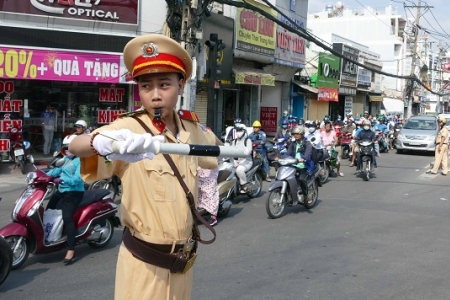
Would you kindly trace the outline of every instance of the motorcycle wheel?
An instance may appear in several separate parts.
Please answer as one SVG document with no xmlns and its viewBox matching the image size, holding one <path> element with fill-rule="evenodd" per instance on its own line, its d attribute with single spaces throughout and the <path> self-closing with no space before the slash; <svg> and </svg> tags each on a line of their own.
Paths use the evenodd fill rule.
<svg viewBox="0 0 450 300">
<path fill-rule="evenodd" d="M 256 172 L 253 176 L 252 184 L 255 188 L 249 193 L 247 194 L 249 198 L 253 198 L 258 197 L 262 189 L 263 179 L 262 181 L 262 176 L 260 173 Z"/>
<path fill-rule="evenodd" d="M 8 276 L 11 270 L 12 266 L 13 257 L 11 249 L 8 243 L 4 239 L 0 237 L 0 285 L 3 283 Z"/>
<path fill-rule="evenodd" d="M 29 255 L 30 251 L 28 243 L 24 237 L 18 236 L 7 236 L 9 237 L 5 237 L 5 239 L 13 252 L 12 268 L 13 270 L 19 268 L 27 259 Z M 17 249 L 15 252 L 14 250 L 17 245 Z M 18 242 L 21 240 L 21 241 L 19 245 Z"/>
<path fill-rule="evenodd" d="M 223 208 L 222 205 L 219 205 L 219 208 L 217 216 L 222 218 L 228 216 L 226 215 L 230 212 L 231 208 L 231 205 L 228 206 L 228 208 Z M 228 201 L 226 200 L 222 201 L 224 202 Z"/>
<path fill-rule="evenodd" d="M 92 241 L 88 242 L 88 244 L 91 248 L 95 249 L 99 249 L 105 247 L 111 240 L 113 236 L 114 232 L 114 226 L 111 220 L 107 218 L 105 226 L 107 227 L 109 231 L 109 235 L 103 238 L 99 241 Z"/>
<path fill-rule="evenodd" d="M 310 186 L 308 188 L 308 192 L 312 197 L 312 201 L 310 202 L 307 201 L 307 199 L 304 199 L 303 204 L 306 207 L 304 208 L 310 209 L 314 207 L 317 203 L 318 197 L 318 186 L 316 181 L 314 180 Z"/>
<path fill-rule="evenodd" d="M 25 162 L 23 160 L 19 160 L 19 163 L 22 174 L 26 174 L 25 166 Z"/>
<path fill-rule="evenodd" d="M 117 195 L 117 191 L 112 182 L 110 179 L 106 179 L 102 180 L 96 181 L 89 185 L 88 190 L 102 189 L 106 189 L 110 191 L 112 196 L 113 201 L 115 199 Z"/>
<path fill-rule="evenodd" d="M 326 183 L 329 177 L 330 173 L 330 169 L 328 165 L 326 164 L 325 164 L 319 176 L 320 181 L 322 184 Z"/>
<path fill-rule="evenodd" d="M 349 150 L 350 149 L 347 148 L 343 149 L 342 158 L 343 159 L 347 159 L 349 156 Z"/>
<path fill-rule="evenodd" d="M 266 205 L 266 211 L 270 218 L 274 219 L 279 218 L 283 215 L 286 204 L 286 195 L 281 194 L 281 187 L 271 191 L 267 200 Z M 281 198 L 281 203 L 280 201 Z"/>
<path fill-rule="evenodd" d="M 363 178 L 365 181 L 369 181 L 370 179 L 370 166 L 368 161 L 367 161 L 363 163 Z"/>
</svg>

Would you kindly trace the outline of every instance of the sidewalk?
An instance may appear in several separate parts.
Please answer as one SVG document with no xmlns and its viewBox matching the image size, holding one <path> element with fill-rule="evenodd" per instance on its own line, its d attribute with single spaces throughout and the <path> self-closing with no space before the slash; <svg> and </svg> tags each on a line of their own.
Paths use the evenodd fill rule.
<svg viewBox="0 0 450 300">
<path fill-rule="evenodd" d="M 3 161 L 0 164 L 0 175 L 3 179 L 3 180 L 7 179 L 11 176 L 24 178 L 27 174 L 22 174 L 20 167 L 16 166 L 13 162 Z M 38 168 L 42 168 L 46 167 L 49 162 L 50 162 L 52 158 L 51 156 L 45 157 L 42 153 L 38 153 L 32 152 L 33 157 L 35 161 L 35 166 Z M 33 167 L 29 162 L 26 166 L 26 173 L 33 171 Z"/>
</svg>

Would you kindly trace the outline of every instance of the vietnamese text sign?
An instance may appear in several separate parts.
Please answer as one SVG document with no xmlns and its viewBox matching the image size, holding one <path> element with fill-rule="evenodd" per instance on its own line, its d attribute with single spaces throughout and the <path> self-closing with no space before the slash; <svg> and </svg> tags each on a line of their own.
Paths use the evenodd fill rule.
<svg viewBox="0 0 450 300">
<path fill-rule="evenodd" d="M 372 72 L 368 70 L 361 68 L 359 68 L 358 77 L 358 85 L 369 87 L 371 86 L 371 84 Z"/>
<path fill-rule="evenodd" d="M 319 53 L 319 60 L 317 78 L 317 82 L 316 84 L 318 88 L 320 87 L 337 89 L 339 85 L 340 59 L 339 57 L 329 54 L 323 53 Z"/>
<path fill-rule="evenodd" d="M 345 57 L 342 59 L 341 70 L 340 85 L 352 87 L 356 87 L 357 85 L 358 70 L 358 66 L 351 61 L 358 61 L 359 55 L 359 50 L 342 43 L 333 43 L 333 49 L 341 53 Z"/>
<path fill-rule="evenodd" d="M 284 65 L 300 68 L 304 68 L 305 58 L 305 47 L 306 43 L 304 39 L 299 36 L 295 34 L 290 32 L 277 24 L 276 33 L 276 45 L 274 57 L 274 61 L 279 64 Z M 295 27 L 299 27 L 304 28 L 304 23 L 299 20 L 295 19 L 296 14 L 292 13 L 288 13 L 290 18 L 295 21 L 295 25 L 280 14 L 278 18 L 283 22 L 290 26 Z"/>
<path fill-rule="evenodd" d="M 345 103 L 344 112 L 346 116 L 348 113 L 352 113 L 353 109 L 353 97 L 349 96 L 345 96 Z"/>
<path fill-rule="evenodd" d="M 119 110 L 112 110 L 108 109 L 106 110 L 98 110 L 98 116 L 97 123 L 100 124 L 108 124 L 112 122 L 118 118 L 119 116 L 120 115 L 126 112 L 126 111 L 121 109 Z"/>
<path fill-rule="evenodd" d="M 20 48 L 0 47 L 0 78 L 19 79 L 51 80 L 58 81 L 92 82 L 107 83 L 119 83 L 121 75 L 120 62 L 120 55 L 93 53 L 76 52 L 55 50 L 25 49 Z"/>
<path fill-rule="evenodd" d="M 1 1 L 1 12 L 36 15 L 48 17 L 55 17 L 62 18 L 109 22 L 132 24 L 137 24 L 138 0 L 129 0 L 125 1 L 117 0 L 113 1 L 97 0 L 16 0 L 12 1 Z"/>
<path fill-rule="evenodd" d="M 260 116 L 260 120 L 262 127 L 263 130 L 267 132 L 276 132 L 277 130 L 277 107 L 261 107 Z"/>
<path fill-rule="evenodd" d="M 235 83 L 238 84 L 262 85 L 269 86 L 275 86 L 275 77 L 272 75 L 268 74 L 264 74 L 247 72 L 237 72 L 235 75 Z"/>
<path fill-rule="evenodd" d="M 318 101 L 327 101 L 338 102 L 338 96 L 339 94 L 338 89 L 328 88 L 318 87 L 319 92 L 318 95 Z"/>
<path fill-rule="evenodd" d="M 254 11 L 242 8 L 236 8 L 236 32 L 237 48 L 243 50 L 256 53 L 272 56 L 274 55 L 275 43 L 275 23 Z M 245 0 L 250 4 L 258 7 L 276 17 L 276 12 L 267 6 L 251 0 Z"/>
</svg>

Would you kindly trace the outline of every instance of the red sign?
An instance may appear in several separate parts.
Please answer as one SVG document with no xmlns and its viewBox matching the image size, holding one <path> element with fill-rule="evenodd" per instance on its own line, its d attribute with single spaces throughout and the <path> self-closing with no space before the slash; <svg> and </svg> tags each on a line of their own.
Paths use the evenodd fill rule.
<svg viewBox="0 0 450 300">
<path fill-rule="evenodd" d="M 99 102 L 121 102 L 123 101 L 123 97 L 125 93 L 125 89 L 121 88 L 100 88 L 99 91 Z"/>
<path fill-rule="evenodd" d="M 97 123 L 102 124 L 108 124 L 112 122 L 117 119 L 119 115 L 126 112 L 125 110 L 112 110 L 106 109 L 108 110 L 98 110 L 98 118 Z"/>
<path fill-rule="evenodd" d="M 1 11 L 12 13 L 38 15 L 48 17 L 52 17 L 98 21 L 119 23 L 132 24 L 137 24 L 138 0 L 129 0 L 125 1 L 117 0 L 112 1 L 96 0 L 15 0 L 13 1 L 1 1 Z"/>
<path fill-rule="evenodd" d="M 261 107 L 260 117 L 260 121 L 262 125 L 262 129 L 266 132 L 276 132 L 277 130 L 277 107 Z"/>
<path fill-rule="evenodd" d="M 318 97 L 318 101 L 325 101 L 338 102 L 339 89 L 329 88 L 318 87 L 318 92 L 319 90 Z"/>
<path fill-rule="evenodd" d="M 9 151 L 10 145 L 10 140 L 8 139 L 0 139 L 0 152 L 4 152 Z"/>
</svg>

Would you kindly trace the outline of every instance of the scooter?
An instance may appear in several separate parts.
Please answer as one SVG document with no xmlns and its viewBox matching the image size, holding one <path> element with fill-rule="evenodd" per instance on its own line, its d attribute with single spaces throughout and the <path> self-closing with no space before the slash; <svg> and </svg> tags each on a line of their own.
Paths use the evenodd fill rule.
<svg viewBox="0 0 450 300">
<path fill-rule="evenodd" d="M 341 149 L 342 159 L 346 159 L 350 157 L 351 151 L 351 147 L 350 147 L 352 140 L 352 134 L 351 132 L 347 132 L 341 135 L 340 143 Z"/>
<path fill-rule="evenodd" d="M 225 217 L 229 213 L 232 204 L 231 200 L 236 192 L 235 191 L 237 179 L 235 175 L 235 169 L 232 162 L 230 164 L 229 160 L 225 160 L 219 163 L 219 171 L 217 181 L 218 185 L 219 197 L 218 217 Z M 206 209 L 202 208 L 198 211 L 202 215 L 207 214 Z"/>
<path fill-rule="evenodd" d="M 362 141 L 358 142 L 361 162 L 360 167 L 360 172 L 363 176 L 364 181 L 369 181 L 370 179 L 370 175 L 373 169 L 373 167 L 374 161 L 373 161 L 375 149 L 374 151 L 374 143 L 371 141 L 364 140 L 366 141 Z"/>
<path fill-rule="evenodd" d="M 385 133 L 381 131 L 377 130 L 376 133 L 377 140 L 379 147 L 379 153 L 386 152 L 390 151 L 389 150 L 389 144 L 387 138 L 388 133 Z"/>
<path fill-rule="evenodd" d="M 274 219 L 282 216 L 287 205 L 292 205 L 295 203 L 301 204 L 308 209 L 312 208 L 316 205 L 318 197 L 318 188 L 322 185 L 320 181 L 319 176 L 322 168 L 317 164 L 312 174 L 308 179 L 307 183 L 309 196 L 312 200 L 311 202 L 305 200 L 305 195 L 302 194 L 302 191 L 298 181 L 299 173 L 299 169 L 294 165 L 298 163 L 297 159 L 290 157 L 286 157 L 278 160 L 280 167 L 277 173 L 275 182 L 268 188 L 269 196 L 266 203 L 266 212 L 268 213 L 269 217 Z"/>
<path fill-rule="evenodd" d="M 26 170 L 25 168 L 27 163 L 34 164 L 34 160 L 33 155 L 29 154 L 29 150 L 31 147 L 30 141 L 24 141 L 21 127 L 12 127 L 9 132 L 10 146 L 10 155 L 11 159 L 15 164 L 16 167 L 20 167 L 22 174 L 26 174 Z"/>
<path fill-rule="evenodd" d="M 11 270 L 12 266 L 12 262 L 13 258 L 12 251 L 9 245 L 3 237 L 0 237 L 0 285 L 5 281 L 9 274 Z M 1 202 L 1 197 L 0 200 Z"/>
<path fill-rule="evenodd" d="M 0 229 L 0 236 L 5 238 L 13 252 L 13 256 L 12 269 L 17 269 L 25 262 L 30 253 L 38 254 L 51 252 L 60 250 L 65 248 L 67 238 L 63 233 L 62 237 L 55 241 L 51 242 L 46 241 L 45 236 L 45 230 L 43 222 L 44 212 L 44 207 L 43 203 L 44 199 L 48 199 L 47 194 L 55 189 L 54 177 L 46 175 L 42 170 L 36 170 L 27 174 L 26 181 L 28 186 L 17 200 L 14 208 L 12 212 L 12 222 Z M 77 230 L 76 243 L 86 243 L 91 247 L 95 249 L 103 248 L 109 243 L 113 236 L 114 228 L 121 226 L 120 220 L 116 215 L 118 211 L 117 206 L 109 196 L 111 191 L 99 189 L 100 190 L 85 191 L 83 198 L 75 213 L 73 218 L 75 226 Z"/>
</svg>

